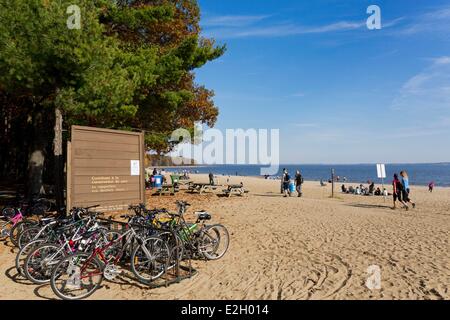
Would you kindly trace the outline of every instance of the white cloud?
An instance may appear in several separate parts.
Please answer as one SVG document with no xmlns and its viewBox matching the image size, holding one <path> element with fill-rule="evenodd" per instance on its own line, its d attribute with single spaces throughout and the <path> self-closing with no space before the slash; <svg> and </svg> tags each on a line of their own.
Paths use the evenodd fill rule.
<svg viewBox="0 0 450 320">
<path fill-rule="evenodd" d="M 220 16 L 210 17 L 206 18 L 201 24 L 206 27 L 238 27 L 247 26 L 263 20 L 271 16 L 268 15 L 226 15 Z"/>
<path fill-rule="evenodd" d="M 405 110 L 404 109 L 428 111 L 431 110 L 442 110 L 442 116 L 447 116 L 450 112 L 450 57 L 442 57 L 433 59 L 431 65 L 429 66 L 419 73 L 407 80 L 400 90 L 398 95 L 394 100 L 392 106 L 395 109 Z"/>
<path fill-rule="evenodd" d="M 271 16 L 269 15 L 226 15 L 224 16 L 210 17 L 205 19 L 202 25 L 206 27 L 205 34 L 212 37 L 219 39 L 248 38 L 253 37 L 280 37 L 315 34 L 342 32 L 362 29 L 366 29 L 366 20 L 356 21 L 340 21 L 323 25 L 311 26 L 307 26 L 290 23 L 267 21 Z M 394 26 L 405 19 L 404 16 L 390 21 L 383 22 L 383 28 L 389 28 Z"/>
<path fill-rule="evenodd" d="M 448 37 L 450 28 L 450 6 L 445 6 L 447 7 L 442 7 L 415 17 L 411 20 L 412 22 L 397 30 L 392 34 L 403 36 L 409 36 L 417 34 L 426 33 L 432 34 L 434 36 L 441 36 Z"/>
<path fill-rule="evenodd" d="M 424 15 L 424 17 L 431 20 L 440 19 L 445 19 L 450 18 L 450 7 L 443 7 L 430 12 L 429 12 Z"/>
<path fill-rule="evenodd" d="M 450 64 L 450 56 L 444 56 L 442 57 L 441 57 L 433 59 L 433 61 L 435 64 L 436 65 L 443 65 Z"/>
<path fill-rule="evenodd" d="M 405 17 L 401 17 L 394 19 L 394 20 L 382 23 L 382 28 L 389 28 L 399 24 L 400 22 L 405 20 Z"/>
<path fill-rule="evenodd" d="M 289 23 L 283 23 L 279 22 L 274 24 L 257 25 L 262 21 L 267 19 L 271 16 L 265 15 L 259 16 L 225 16 L 209 18 L 203 24 L 208 29 L 204 32 L 209 36 L 225 39 L 236 38 L 261 37 L 282 37 L 298 35 L 326 33 L 348 31 L 366 27 L 365 21 L 343 21 L 317 26 L 305 26 Z"/>
</svg>

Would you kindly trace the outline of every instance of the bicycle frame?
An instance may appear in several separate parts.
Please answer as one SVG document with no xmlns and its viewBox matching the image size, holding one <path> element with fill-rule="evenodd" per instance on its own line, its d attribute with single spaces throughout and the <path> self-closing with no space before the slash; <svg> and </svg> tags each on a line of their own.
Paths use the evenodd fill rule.
<svg viewBox="0 0 450 320">
<path fill-rule="evenodd" d="M 61 228 L 66 229 L 79 225 L 79 226 L 76 232 L 77 233 L 80 231 L 83 226 L 89 226 L 96 219 L 94 219 L 90 217 L 89 218 L 85 218 L 81 220 L 77 221 L 73 221 L 68 224 L 61 227 Z M 34 241 L 40 238 L 43 233 L 48 229 L 52 229 L 50 228 L 59 222 L 55 220 L 42 227 L 41 229 L 32 240 L 33 241 Z M 92 231 L 98 226 L 94 225 L 87 230 L 87 232 Z M 50 230 L 50 232 L 54 231 L 55 230 Z"/>
<path fill-rule="evenodd" d="M 114 245 L 121 242 L 124 239 L 128 237 L 127 241 L 125 243 L 121 248 L 118 254 L 114 258 L 113 263 L 115 266 L 119 262 L 122 257 L 125 250 L 130 243 L 137 237 L 142 240 L 134 229 L 128 224 L 129 229 L 118 237 L 117 239 L 111 241 L 107 244 L 101 247 L 95 248 L 80 270 L 80 275 L 84 275 L 83 274 L 90 262 L 98 256 L 106 266 L 109 262 L 105 256 L 105 252 Z M 97 275 L 103 274 L 103 271 L 99 272 L 91 272 L 84 276 L 80 276 L 80 279 L 84 279 L 92 276 Z M 150 255 L 144 245 L 144 251 L 146 255 Z"/>
<path fill-rule="evenodd" d="M 3 235 L 8 226 L 11 225 L 11 229 L 13 227 L 21 221 L 22 221 L 24 217 L 22 213 L 21 209 L 15 209 L 17 213 L 12 217 L 7 219 L 7 221 L 3 222 L 0 227 L 1 229 L 1 235 Z"/>
</svg>

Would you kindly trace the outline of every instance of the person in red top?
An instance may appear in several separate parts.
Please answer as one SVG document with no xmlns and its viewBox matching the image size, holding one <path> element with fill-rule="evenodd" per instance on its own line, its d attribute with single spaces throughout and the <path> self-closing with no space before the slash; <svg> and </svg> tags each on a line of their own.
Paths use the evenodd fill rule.
<svg viewBox="0 0 450 320">
<path fill-rule="evenodd" d="M 403 191 L 403 186 L 400 180 L 399 179 L 397 174 L 394 174 L 394 179 L 392 183 L 393 187 L 393 204 L 394 204 L 393 208 L 395 211 L 397 201 L 399 201 L 407 211 L 409 208 L 405 202 L 404 202 L 402 197 Z"/>
</svg>

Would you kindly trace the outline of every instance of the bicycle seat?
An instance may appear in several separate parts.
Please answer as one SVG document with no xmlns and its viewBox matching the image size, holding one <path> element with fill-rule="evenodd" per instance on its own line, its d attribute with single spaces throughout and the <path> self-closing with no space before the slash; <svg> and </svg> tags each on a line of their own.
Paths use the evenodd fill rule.
<svg viewBox="0 0 450 320">
<path fill-rule="evenodd" d="M 211 215 L 208 213 L 204 211 L 200 212 L 196 212 L 196 213 L 198 216 L 198 220 L 203 221 L 207 221 L 212 219 Z"/>
</svg>

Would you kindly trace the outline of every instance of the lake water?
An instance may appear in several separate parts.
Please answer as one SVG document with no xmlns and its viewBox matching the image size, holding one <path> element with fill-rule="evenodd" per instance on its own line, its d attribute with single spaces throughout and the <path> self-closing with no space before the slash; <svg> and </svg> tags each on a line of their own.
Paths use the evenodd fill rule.
<svg viewBox="0 0 450 320">
<path fill-rule="evenodd" d="M 305 180 L 318 181 L 322 179 L 326 181 L 331 179 L 331 169 L 335 169 L 335 174 L 342 179 L 346 177 L 348 181 L 356 183 L 365 183 L 370 180 L 380 184 L 381 180 L 377 178 L 376 164 L 357 164 L 353 165 L 280 165 L 280 169 L 277 175 L 281 175 L 282 169 L 287 168 L 292 177 L 296 170 L 301 170 Z M 386 170 L 387 178 L 385 183 L 390 183 L 394 174 L 404 170 L 408 172 L 410 179 L 410 183 L 414 185 L 427 185 L 432 181 L 436 182 L 436 186 L 450 186 L 450 163 L 442 163 L 438 164 L 386 164 Z M 211 172 L 218 175 L 260 176 L 260 170 L 261 166 L 255 165 L 212 165 L 214 166 L 186 167 L 180 167 L 175 170 L 179 171 L 185 169 L 192 172 L 205 173 Z"/>
</svg>

